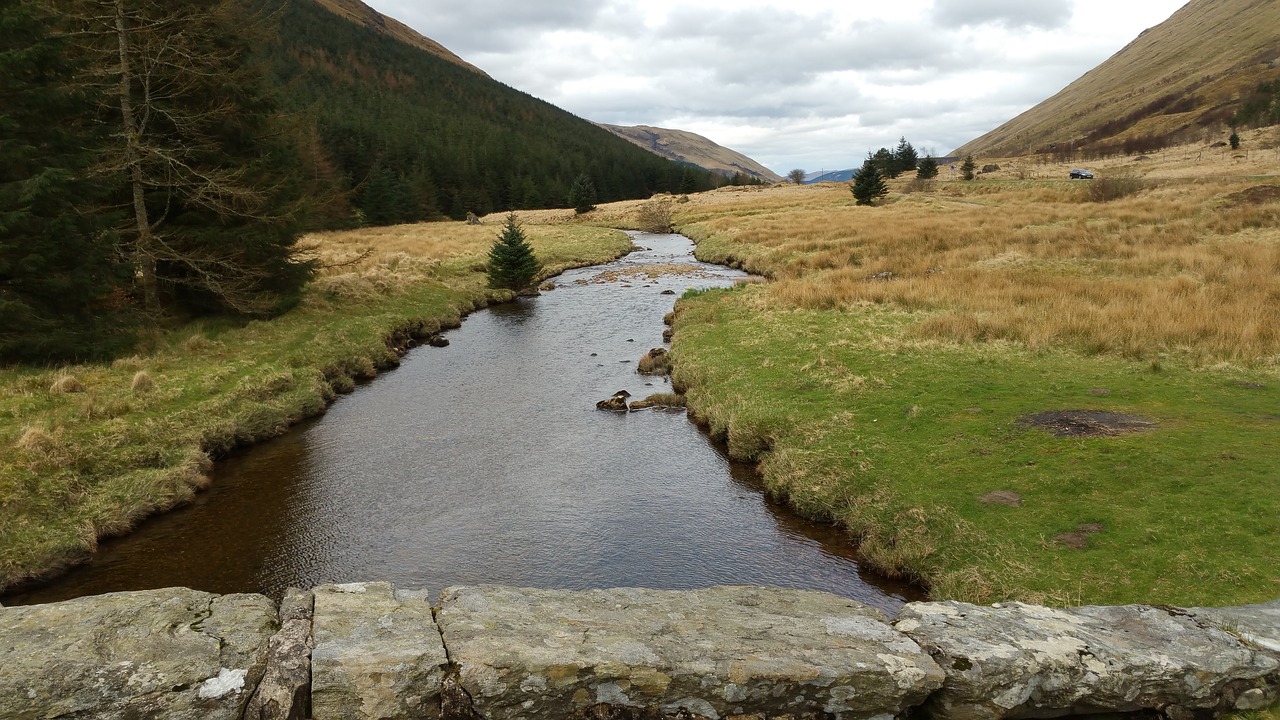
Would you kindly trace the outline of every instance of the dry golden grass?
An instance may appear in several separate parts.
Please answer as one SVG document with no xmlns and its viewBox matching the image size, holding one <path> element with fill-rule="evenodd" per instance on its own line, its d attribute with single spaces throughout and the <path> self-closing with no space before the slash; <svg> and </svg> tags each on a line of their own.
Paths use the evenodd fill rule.
<svg viewBox="0 0 1280 720">
<path fill-rule="evenodd" d="M 150 374 L 144 370 L 140 370 L 133 375 L 130 386 L 132 392 L 136 394 L 141 394 L 153 391 L 156 387 L 156 383 Z"/>
<path fill-rule="evenodd" d="M 804 309 L 844 309 L 887 304 L 919 313 L 909 336 L 925 342 L 1014 341 L 1032 348 L 1067 347 L 1088 352 L 1144 357 L 1175 353 L 1201 362 L 1274 363 L 1280 360 L 1280 195 L 1255 191 L 1256 202 L 1239 202 L 1241 192 L 1277 181 L 1222 179 L 1212 181 L 1149 183 L 1138 193 L 1106 203 L 1085 202 L 1085 183 L 941 183 L 937 192 L 894 196 L 885 207 L 857 208 L 846 186 L 775 188 L 763 193 L 709 193 L 680 210 L 686 232 L 700 240 L 699 255 L 711 260 L 732 262 L 775 279 L 765 303 Z"/>
<path fill-rule="evenodd" d="M 1093 170 L 1101 176 L 1119 173 L 1136 175 L 1150 180 L 1167 179 L 1197 179 L 1209 177 L 1234 177 L 1275 175 L 1280 172 L 1280 126 L 1240 131 L 1242 145 L 1237 151 L 1228 147 L 1211 147 L 1216 142 L 1226 142 L 1231 129 L 1225 129 L 1208 141 L 1172 147 L 1145 155 L 1128 156 L 1120 155 L 1094 160 L 1058 161 L 1047 155 L 1006 158 L 985 156 L 978 158 L 980 162 L 998 164 L 1002 170 L 980 176 L 983 180 L 1024 180 L 1043 179 L 1066 180 L 1070 169 L 1081 167 Z M 950 169 L 942 168 L 943 178 L 948 179 Z"/>
</svg>

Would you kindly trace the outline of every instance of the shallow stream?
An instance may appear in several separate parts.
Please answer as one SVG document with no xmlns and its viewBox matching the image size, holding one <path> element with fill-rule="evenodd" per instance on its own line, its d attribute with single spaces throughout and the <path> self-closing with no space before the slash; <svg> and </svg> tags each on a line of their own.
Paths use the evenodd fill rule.
<svg viewBox="0 0 1280 720">
<path fill-rule="evenodd" d="M 286 587 L 376 579 L 437 592 L 448 585 L 487 583 L 565 589 L 623 586 L 683 589 L 725 584 L 794 587 L 829 591 L 893 612 L 916 591 L 865 576 L 845 534 L 801 519 L 765 498 L 750 467 L 738 465 L 681 413 L 657 410 L 620 414 L 595 410 L 595 403 L 624 388 L 637 398 L 670 389 L 665 379 L 638 375 L 635 363 L 649 348 L 662 346 L 663 317 L 676 299 L 668 291 L 730 285 L 743 274 L 693 260 L 690 240 L 678 235 L 638 235 L 635 241 L 646 248 L 606 266 L 571 271 L 556 279 L 557 290 L 474 314 L 448 335 L 449 347 L 415 349 L 399 367 L 336 402 L 324 416 L 218 464 L 213 487 L 189 506 L 148 520 L 135 534 L 104 543 L 93 561 L 48 585 L 2 599 L 7 604 L 44 602 L 112 591 L 180 585 L 215 592 L 262 592 L 278 597 Z"/>
</svg>

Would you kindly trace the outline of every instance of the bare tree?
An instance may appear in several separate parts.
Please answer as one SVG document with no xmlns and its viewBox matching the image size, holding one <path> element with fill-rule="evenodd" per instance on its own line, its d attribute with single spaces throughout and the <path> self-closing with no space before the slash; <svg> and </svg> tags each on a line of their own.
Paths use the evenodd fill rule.
<svg viewBox="0 0 1280 720">
<path fill-rule="evenodd" d="M 248 48 L 237 34 L 245 25 L 243 6 L 225 1 L 168 3 L 152 0 L 72 0 L 80 27 L 81 49 L 88 54 L 102 100 L 102 119 L 115 126 L 112 143 L 102 154 L 95 172 L 104 178 L 117 180 L 127 189 L 128 226 L 122 228 L 123 249 L 132 260 L 146 309 L 161 310 L 161 284 L 185 285 L 235 311 L 253 314 L 268 312 L 280 299 L 268 286 L 290 258 L 292 238 L 280 237 L 265 244 L 283 245 L 284 258 L 264 258 L 261 238 L 247 241 L 244 231 L 288 224 L 288 203 L 281 203 L 279 181 L 263 170 L 255 144 L 270 140 L 269 107 L 256 93 L 258 80 L 243 62 Z M 224 227 L 226 238 L 210 238 L 207 230 L 215 225 Z"/>
<path fill-rule="evenodd" d="M 806 174 L 805 170 L 796 168 L 790 171 L 787 176 L 788 180 L 792 183 L 798 185 L 804 184 Z"/>
</svg>

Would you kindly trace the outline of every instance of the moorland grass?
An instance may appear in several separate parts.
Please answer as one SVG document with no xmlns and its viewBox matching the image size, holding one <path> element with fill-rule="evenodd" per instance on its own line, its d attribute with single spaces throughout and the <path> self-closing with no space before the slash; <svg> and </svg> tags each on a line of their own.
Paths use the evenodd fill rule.
<svg viewBox="0 0 1280 720">
<path fill-rule="evenodd" d="M 0 589 L 29 578 L 49 575 L 88 555 L 101 537 L 126 532 L 145 516 L 186 501 L 207 483 L 210 460 L 238 446 L 280 434 L 299 419 L 322 412 L 336 393 L 352 389 L 356 381 L 397 363 L 405 342 L 456 324 L 465 312 L 512 295 L 485 288 L 484 259 L 497 227 L 441 223 L 315 235 L 303 241 L 327 268 L 311 287 L 301 307 L 279 318 L 240 326 L 216 323 L 192 324 L 153 338 L 154 351 L 104 364 L 59 368 L 6 367 L 0 377 Z M 530 227 L 529 236 L 548 277 L 570 267 L 605 262 L 630 250 L 630 240 L 620 232 L 589 227 Z"/>
<path fill-rule="evenodd" d="M 1214 605 L 1268 600 L 1280 596 L 1280 339 L 1280 204 L 1247 189 L 1259 181 L 1219 180 L 1156 184 L 1103 204 L 1088 201 L 1083 188 L 1064 182 L 941 183 L 935 192 L 893 196 L 886 207 L 858 208 L 845 186 L 708 194 L 679 209 L 677 221 L 706 260 L 738 264 L 775 282 L 682 298 L 675 322 L 674 382 L 687 390 L 690 412 L 726 440 L 734 457 L 759 460 L 766 485 L 805 514 L 842 523 L 859 539 L 865 560 L 885 573 L 918 578 L 935 597 L 982 601 L 1018 599 L 1056 604 L 1141 602 Z M 1148 432 L 1061 438 L 1020 421 L 1031 414 L 1067 410 L 1112 411 L 1153 421 Z M 1020 503 L 984 502 L 996 490 Z"/>
</svg>

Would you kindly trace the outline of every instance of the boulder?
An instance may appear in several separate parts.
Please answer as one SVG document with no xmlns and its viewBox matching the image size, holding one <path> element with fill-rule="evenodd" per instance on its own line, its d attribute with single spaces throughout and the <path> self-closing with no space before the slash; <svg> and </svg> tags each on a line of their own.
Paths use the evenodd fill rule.
<svg viewBox="0 0 1280 720">
<path fill-rule="evenodd" d="M 437 617 L 463 690 L 471 697 L 474 711 L 487 720 L 559 720 L 569 714 L 630 717 L 691 713 L 713 719 L 746 713 L 799 716 L 828 714 L 834 718 L 892 717 L 923 701 L 944 680 L 942 670 L 912 641 L 888 627 L 879 611 L 833 595 L 807 591 L 738 587 L 683 592 L 634 589 L 555 591 L 482 586 L 449 588 L 442 592 Z"/>
<path fill-rule="evenodd" d="M 282 601 L 279 614 L 280 628 L 269 642 L 267 663 L 265 673 L 244 714 L 245 720 L 304 720 L 311 716 L 310 709 L 313 596 L 311 592 L 290 588 Z"/>
<path fill-rule="evenodd" d="M 609 399 L 598 402 L 595 407 L 599 410 L 605 410 L 617 412 L 628 412 L 628 400 L 630 393 L 625 390 L 619 390 Z"/>
<path fill-rule="evenodd" d="M 316 720 L 439 718 L 442 686 L 448 660 L 425 591 L 397 592 L 389 582 L 325 585 L 315 589 L 312 664 L 312 717 Z"/>
<path fill-rule="evenodd" d="M 925 648 L 948 674 L 943 689 L 931 697 L 925 709 L 933 717 L 958 720 L 992 720 L 1000 718 L 1047 718 L 1075 714 L 1158 710 L 1175 719 L 1189 717 L 1196 711 L 1217 712 L 1253 706 L 1274 695 L 1268 684 L 1275 681 L 1280 664 L 1274 659 L 1184 611 L 1146 606 L 1090 607 L 1062 610 L 1012 603 L 983 607 L 953 602 L 907 604 L 893 625 Z"/>
<path fill-rule="evenodd" d="M 0 609 L 0 718 L 94 717 L 103 719 L 162 718 L 177 720 L 239 720 L 265 669 L 268 641 L 276 629 L 276 608 L 268 598 L 258 595 L 219 596 L 183 588 L 117 593 L 50 604 Z"/>
<path fill-rule="evenodd" d="M 1204 608 L 1193 608 L 1188 611 L 1203 622 L 1223 630 L 1268 653 L 1280 661 L 1280 599 L 1269 603 L 1240 607 Z"/>
</svg>

